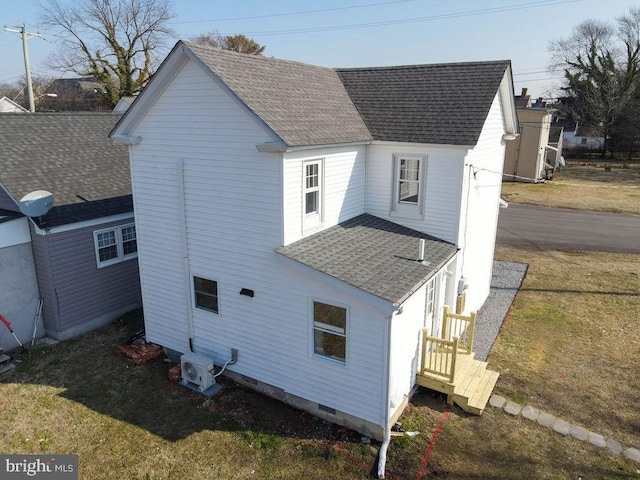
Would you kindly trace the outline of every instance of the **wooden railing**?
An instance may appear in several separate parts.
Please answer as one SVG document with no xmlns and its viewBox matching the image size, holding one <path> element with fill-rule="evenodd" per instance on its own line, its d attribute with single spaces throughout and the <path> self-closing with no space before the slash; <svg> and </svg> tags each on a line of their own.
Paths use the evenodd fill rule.
<svg viewBox="0 0 640 480">
<path fill-rule="evenodd" d="M 428 328 L 422 328 L 422 349 L 421 374 L 429 373 L 448 378 L 449 382 L 453 384 L 455 372 L 456 361 L 459 345 L 459 340 L 456 336 L 451 340 L 445 340 L 445 339 L 428 335 Z"/>
<path fill-rule="evenodd" d="M 476 312 L 471 312 L 469 316 L 460 315 L 449 311 L 449 307 L 445 305 L 443 308 L 443 320 L 442 339 L 451 341 L 456 336 L 459 340 L 459 347 L 467 353 L 471 354 L 473 350 L 473 346 L 476 320 Z"/>
</svg>

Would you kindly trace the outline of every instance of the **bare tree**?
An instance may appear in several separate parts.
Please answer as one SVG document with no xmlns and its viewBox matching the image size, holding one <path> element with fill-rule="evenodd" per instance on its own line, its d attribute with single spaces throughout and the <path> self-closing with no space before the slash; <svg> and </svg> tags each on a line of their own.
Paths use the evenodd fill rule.
<svg viewBox="0 0 640 480">
<path fill-rule="evenodd" d="M 52 29 L 61 42 L 58 52 L 50 61 L 50 66 L 57 70 L 95 78 L 104 85 L 104 96 L 114 106 L 122 96 L 132 95 L 141 88 L 151 75 L 157 59 L 154 54 L 173 33 L 167 24 L 173 16 L 171 9 L 171 0 L 45 0 L 40 4 L 42 25 Z"/>
<path fill-rule="evenodd" d="M 552 58 L 552 68 L 561 68 L 565 74 L 565 85 L 561 88 L 565 93 L 564 101 L 574 119 L 583 124 L 600 130 L 604 138 L 602 156 L 606 156 L 609 135 L 614 124 L 635 91 L 640 77 L 640 9 L 631 8 L 628 14 L 617 19 L 617 26 L 596 20 L 588 20 L 574 27 L 568 38 L 553 41 L 549 47 Z"/>
<path fill-rule="evenodd" d="M 247 54 L 262 55 L 267 46 L 262 46 L 252 39 L 242 34 L 226 36 L 222 36 L 219 32 L 215 31 L 206 34 L 201 34 L 191 38 L 190 40 L 194 43 L 201 45 L 225 49 Z"/>
</svg>

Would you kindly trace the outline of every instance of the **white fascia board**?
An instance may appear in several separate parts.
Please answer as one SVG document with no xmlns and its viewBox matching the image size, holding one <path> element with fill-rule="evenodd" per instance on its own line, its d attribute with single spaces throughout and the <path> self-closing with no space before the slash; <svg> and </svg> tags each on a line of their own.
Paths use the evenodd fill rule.
<svg viewBox="0 0 640 480">
<path fill-rule="evenodd" d="M 349 147 L 367 145 L 373 144 L 371 140 L 366 140 L 366 141 L 329 144 L 309 145 L 299 146 L 287 147 L 286 152 L 294 152 L 312 150 L 316 149 L 337 148 Z"/>
<path fill-rule="evenodd" d="M 136 145 L 140 143 L 143 137 L 139 136 L 135 136 L 115 135 L 111 135 L 111 139 L 113 143 L 121 145 Z"/>
<path fill-rule="evenodd" d="M 499 87 L 499 91 L 505 120 L 505 127 L 506 133 L 511 133 L 515 134 L 519 133 L 519 125 L 517 115 L 517 111 L 515 106 L 514 89 L 511 66 L 509 65 L 504 75 Z"/>
<path fill-rule="evenodd" d="M 259 152 L 264 153 L 283 153 L 287 151 L 287 147 L 284 143 L 278 142 L 264 142 L 266 143 L 256 144 L 256 148 Z"/>
<path fill-rule="evenodd" d="M 396 147 L 416 147 L 432 149 L 445 149 L 452 150 L 450 149 L 460 150 L 466 152 L 476 147 L 473 145 L 465 145 L 443 144 L 422 143 L 406 142 L 399 142 L 389 141 L 375 140 L 369 143 L 372 145 L 384 145 Z"/>
<path fill-rule="evenodd" d="M 39 235 L 44 235 L 60 233 L 71 231 L 84 228 L 102 225 L 113 222 L 117 222 L 134 219 L 134 213 L 132 211 L 126 213 L 93 219 L 81 222 L 79 222 L 48 228 L 42 229 L 34 222 L 33 222 L 35 233 Z"/>
</svg>

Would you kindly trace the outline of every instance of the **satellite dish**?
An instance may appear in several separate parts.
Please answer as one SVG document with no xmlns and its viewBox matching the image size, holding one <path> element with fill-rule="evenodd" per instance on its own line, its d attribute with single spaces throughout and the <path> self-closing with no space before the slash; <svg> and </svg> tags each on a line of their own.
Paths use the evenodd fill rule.
<svg viewBox="0 0 640 480">
<path fill-rule="evenodd" d="M 25 215 L 29 217 L 40 217 L 46 214 L 54 205 L 54 198 L 52 193 L 44 190 L 37 190 L 26 195 L 19 201 L 19 210 Z"/>
</svg>

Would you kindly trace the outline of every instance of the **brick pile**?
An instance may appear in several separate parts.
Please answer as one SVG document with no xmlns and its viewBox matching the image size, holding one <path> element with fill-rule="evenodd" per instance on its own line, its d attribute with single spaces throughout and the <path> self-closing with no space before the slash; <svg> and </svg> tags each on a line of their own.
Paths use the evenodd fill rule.
<svg viewBox="0 0 640 480">
<path fill-rule="evenodd" d="M 150 361 L 161 357 L 164 353 L 162 347 L 156 344 L 141 341 L 128 345 L 121 345 L 116 347 L 117 354 L 131 360 L 136 365 L 143 365 Z"/>
</svg>

